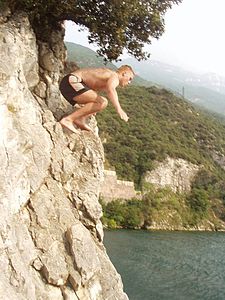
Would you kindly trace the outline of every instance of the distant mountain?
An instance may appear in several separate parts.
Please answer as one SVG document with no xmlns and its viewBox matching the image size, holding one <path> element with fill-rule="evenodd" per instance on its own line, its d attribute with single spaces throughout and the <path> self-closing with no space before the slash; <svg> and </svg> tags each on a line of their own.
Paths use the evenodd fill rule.
<svg viewBox="0 0 225 300">
<path fill-rule="evenodd" d="M 215 112 L 221 114 L 225 115 L 225 79 L 221 76 L 214 74 L 210 73 L 206 74 L 196 74 L 185 70 L 181 68 L 156 61 L 149 60 L 140 62 L 132 58 L 129 58 L 115 64 L 118 66 L 121 64 L 128 64 L 132 66 L 137 74 L 145 79 L 170 89 L 177 94 L 183 96 L 198 105 Z"/>
<path fill-rule="evenodd" d="M 219 93 L 224 94 L 225 94 L 225 77 L 223 77 L 217 74 L 213 73 L 208 73 L 200 75 L 194 74 L 190 75 L 185 79 L 186 83 L 192 85 L 199 86 L 211 89 Z"/>
<path fill-rule="evenodd" d="M 115 64 L 108 62 L 106 63 L 103 58 L 103 57 L 99 56 L 96 52 L 92 50 L 87 47 L 81 46 L 81 45 L 69 42 L 65 42 L 65 43 L 67 50 L 68 56 L 68 60 L 71 61 L 75 62 L 77 66 L 82 68 L 85 67 L 107 67 L 116 71 L 117 67 Z M 139 76 L 135 76 L 135 78 L 132 84 L 149 87 L 153 85 L 153 83 L 148 81 L 144 79 Z"/>
<path fill-rule="evenodd" d="M 76 62 L 77 65 L 82 68 L 85 67 L 106 67 L 106 66 L 112 69 L 116 69 L 117 68 L 114 64 L 110 63 L 110 62 L 106 64 L 104 61 L 104 59 L 95 52 L 87 47 L 81 46 L 81 45 L 69 42 L 65 42 L 66 48 L 67 48 L 68 60 Z"/>
</svg>

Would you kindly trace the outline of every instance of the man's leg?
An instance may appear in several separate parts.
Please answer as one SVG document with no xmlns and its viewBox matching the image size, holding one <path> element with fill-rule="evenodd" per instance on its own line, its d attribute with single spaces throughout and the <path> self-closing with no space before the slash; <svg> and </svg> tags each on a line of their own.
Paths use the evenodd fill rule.
<svg viewBox="0 0 225 300">
<path fill-rule="evenodd" d="M 76 132 L 75 127 L 74 129 L 73 123 L 77 125 L 79 128 L 90 131 L 92 129 L 87 125 L 85 123 L 85 119 L 90 115 L 100 111 L 104 109 L 107 105 L 107 99 L 98 95 L 95 91 L 91 90 L 89 90 L 84 93 L 76 97 L 75 101 L 79 104 L 85 105 L 84 106 L 80 108 L 60 121 L 61 125 L 70 129 L 71 131 Z"/>
</svg>

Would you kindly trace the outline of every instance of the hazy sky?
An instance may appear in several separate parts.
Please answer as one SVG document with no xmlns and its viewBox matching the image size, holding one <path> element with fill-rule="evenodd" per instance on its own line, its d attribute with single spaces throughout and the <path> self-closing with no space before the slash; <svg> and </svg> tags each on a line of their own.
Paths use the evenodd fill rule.
<svg viewBox="0 0 225 300">
<path fill-rule="evenodd" d="M 150 59 L 157 60 L 168 63 L 172 65 L 180 66 L 190 70 L 202 72 L 213 72 L 225 76 L 225 0 L 185 0 L 179 5 L 174 5 L 172 9 L 167 12 L 165 18 L 165 32 L 159 40 L 153 40 L 152 45 L 148 45 L 144 48 L 151 53 Z M 77 25 L 72 24 L 72 22 L 67 22 L 65 40 L 80 44 L 89 47 L 94 50 L 96 49 L 93 45 L 89 45 L 86 37 L 88 31 L 79 33 Z"/>
</svg>

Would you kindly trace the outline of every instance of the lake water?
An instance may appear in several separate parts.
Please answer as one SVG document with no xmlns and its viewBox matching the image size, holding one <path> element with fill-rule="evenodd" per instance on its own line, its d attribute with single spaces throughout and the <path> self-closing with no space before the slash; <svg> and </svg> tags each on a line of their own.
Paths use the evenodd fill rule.
<svg viewBox="0 0 225 300">
<path fill-rule="evenodd" d="M 122 277 L 125 292 L 128 294 L 130 300 L 225 300 L 225 233 L 207 232 L 165 232 L 161 231 L 155 232 L 144 231 L 120 230 L 110 231 L 106 230 L 105 233 L 104 243 L 107 249 L 107 252 L 117 270 Z"/>
</svg>

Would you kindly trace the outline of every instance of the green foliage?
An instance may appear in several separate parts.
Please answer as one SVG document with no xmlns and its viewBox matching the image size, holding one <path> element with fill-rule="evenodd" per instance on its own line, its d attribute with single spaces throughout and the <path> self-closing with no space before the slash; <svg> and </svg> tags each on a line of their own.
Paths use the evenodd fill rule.
<svg viewBox="0 0 225 300">
<path fill-rule="evenodd" d="M 65 45 L 67 49 L 68 60 L 76 62 L 76 63 L 80 68 L 91 67 L 89 68 L 96 67 L 105 67 L 109 68 L 113 70 L 116 70 L 117 68 L 113 63 L 104 61 L 104 58 L 96 54 L 96 52 L 87 47 L 85 47 L 81 45 L 70 42 L 65 42 Z"/>
<path fill-rule="evenodd" d="M 6 4 L 6 0 L 0 0 L 0 8 L 4 7 Z"/>
<path fill-rule="evenodd" d="M 98 53 L 111 60 L 117 59 L 125 47 L 130 54 L 141 60 L 149 55 L 143 51 L 144 43 L 151 43 L 151 38 L 159 38 L 164 31 L 164 15 L 167 9 L 171 8 L 173 4 L 178 4 L 182 0 L 162 0 L 150 1 L 126 0 L 122 1 L 114 0 L 108 1 L 82 0 L 75 0 L 61 1 L 51 0 L 47 1 L 41 0 L 11 0 L 5 2 L 14 10 L 22 9 L 28 12 L 34 25 L 39 37 L 47 39 L 47 30 L 49 26 L 55 28 L 64 20 L 70 20 L 89 29 L 89 41 L 99 46 Z"/>
<path fill-rule="evenodd" d="M 113 219 L 108 219 L 104 217 L 102 219 L 103 224 L 104 224 L 108 227 L 106 228 L 114 229 L 118 228 L 118 226 L 115 220 Z"/>
<path fill-rule="evenodd" d="M 217 218 L 215 218 L 215 214 L 219 219 L 225 220 L 225 208 L 221 201 L 217 199 L 216 201 L 210 202 L 207 191 L 195 188 L 188 195 L 177 194 L 168 188 L 160 189 L 156 189 L 153 185 L 149 185 L 145 189 L 142 200 L 135 200 L 135 199 L 127 201 L 117 200 L 111 202 L 107 204 L 102 203 L 103 211 L 103 216 L 102 220 L 103 224 L 109 228 L 140 228 L 145 229 L 150 227 L 154 224 L 157 224 L 158 228 L 165 226 L 172 229 L 196 227 L 208 220 L 212 222 L 220 229 L 220 225 Z"/>
<path fill-rule="evenodd" d="M 121 200 L 116 200 L 107 204 L 103 204 L 103 213 L 104 211 L 102 222 L 110 228 L 122 227 L 125 228 L 138 228 L 141 226 L 142 220 L 140 207 L 140 201 L 135 200 L 131 200 L 126 202 Z"/>
<path fill-rule="evenodd" d="M 200 218 L 205 217 L 207 214 L 208 210 L 210 206 L 209 197 L 207 191 L 203 189 L 198 188 L 194 188 L 187 199 L 187 202 L 190 206 L 193 211 L 197 213 Z"/>
<path fill-rule="evenodd" d="M 150 207 L 150 211 L 157 210 L 161 210 L 166 207 L 168 209 L 180 211 L 182 206 L 181 203 L 184 202 L 184 196 L 179 194 L 174 193 L 170 188 L 164 188 L 156 189 L 152 184 L 152 188 L 145 192 L 144 193 L 142 201 L 143 203 L 143 212 L 148 211 Z"/>
<path fill-rule="evenodd" d="M 130 117 L 128 123 L 121 121 L 113 108 L 110 104 L 102 113 L 97 115 L 98 123 L 100 130 L 100 135 L 106 139 L 104 146 L 107 161 L 114 167 L 120 178 L 134 181 L 138 189 L 142 188 L 142 180 L 145 172 L 154 168 L 154 160 L 161 161 L 168 156 L 176 158 L 182 158 L 195 164 L 204 166 L 204 170 L 212 175 L 211 179 L 211 186 L 220 188 L 224 176 L 224 172 L 212 158 L 212 153 L 220 152 L 224 155 L 225 143 L 225 124 L 208 115 L 199 111 L 190 104 L 177 97 L 171 93 L 163 89 L 158 89 L 154 87 L 148 88 L 135 86 L 131 86 L 125 89 L 119 89 L 119 98 L 122 106 Z M 204 187 L 209 186 L 207 181 Z"/>
<path fill-rule="evenodd" d="M 211 202 L 214 207 L 215 211 L 217 210 L 215 203 L 214 206 L 213 203 L 218 199 L 222 200 L 222 201 L 225 205 L 225 185 L 224 176 L 223 172 L 221 173 L 203 169 L 198 174 L 198 175 L 193 183 L 192 188 L 193 191 L 199 190 L 200 191 L 204 191 L 206 194 L 209 201 Z"/>
<path fill-rule="evenodd" d="M 135 200 L 135 199 L 127 201 L 117 200 L 111 202 L 107 204 L 102 203 L 103 211 L 104 212 L 102 222 L 110 228 L 116 228 L 120 227 L 127 228 L 147 228 L 153 224 L 153 222 L 159 225 L 161 222 L 165 223 L 169 226 L 182 226 L 197 225 L 197 222 L 201 220 L 203 216 L 196 218 L 198 214 L 185 205 L 185 197 L 182 195 L 176 194 L 169 189 L 155 189 L 152 185 L 144 194 L 142 200 Z"/>
<path fill-rule="evenodd" d="M 161 90 L 154 87 L 148 88 L 134 86 L 119 90 L 119 96 L 122 106 L 127 111 L 130 118 L 128 123 L 121 121 L 111 105 L 103 112 L 97 116 L 101 135 L 107 140 L 104 146 L 107 160 L 116 170 L 117 174 L 123 179 L 134 180 L 136 184 L 144 193 L 143 200 L 139 201 L 138 210 L 140 223 L 144 229 L 151 225 L 153 221 L 159 224 L 163 222 L 175 227 L 179 225 L 184 227 L 197 226 L 207 218 L 210 219 L 214 215 L 225 221 L 225 209 L 223 204 L 225 200 L 225 172 L 212 158 L 213 153 L 220 153 L 224 155 L 225 143 L 225 126 L 223 122 L 217 120 L 213 117 L 199 111 L 188 103 L 165 90 Z M 167 189 L 155 190 L 154 186 L 141 182 L 146 170 L 154 169 L 154 161 L 162 161 L 167 155 L 176 158 L 180 157 L 200 166 L 200 171 L 193 182 L 192 191 L 186 195 L 178 195 Z M 111 214 L 106 218 L 120 219 L 116 221 L 118 226 L 127 226 L 128 215 L 130 204 L 126 203 L 121 210 L 114 210 L 111 206 Z M 128 222 L 130 227 L 134 226 L 132 222 Z"/>
</svg>

